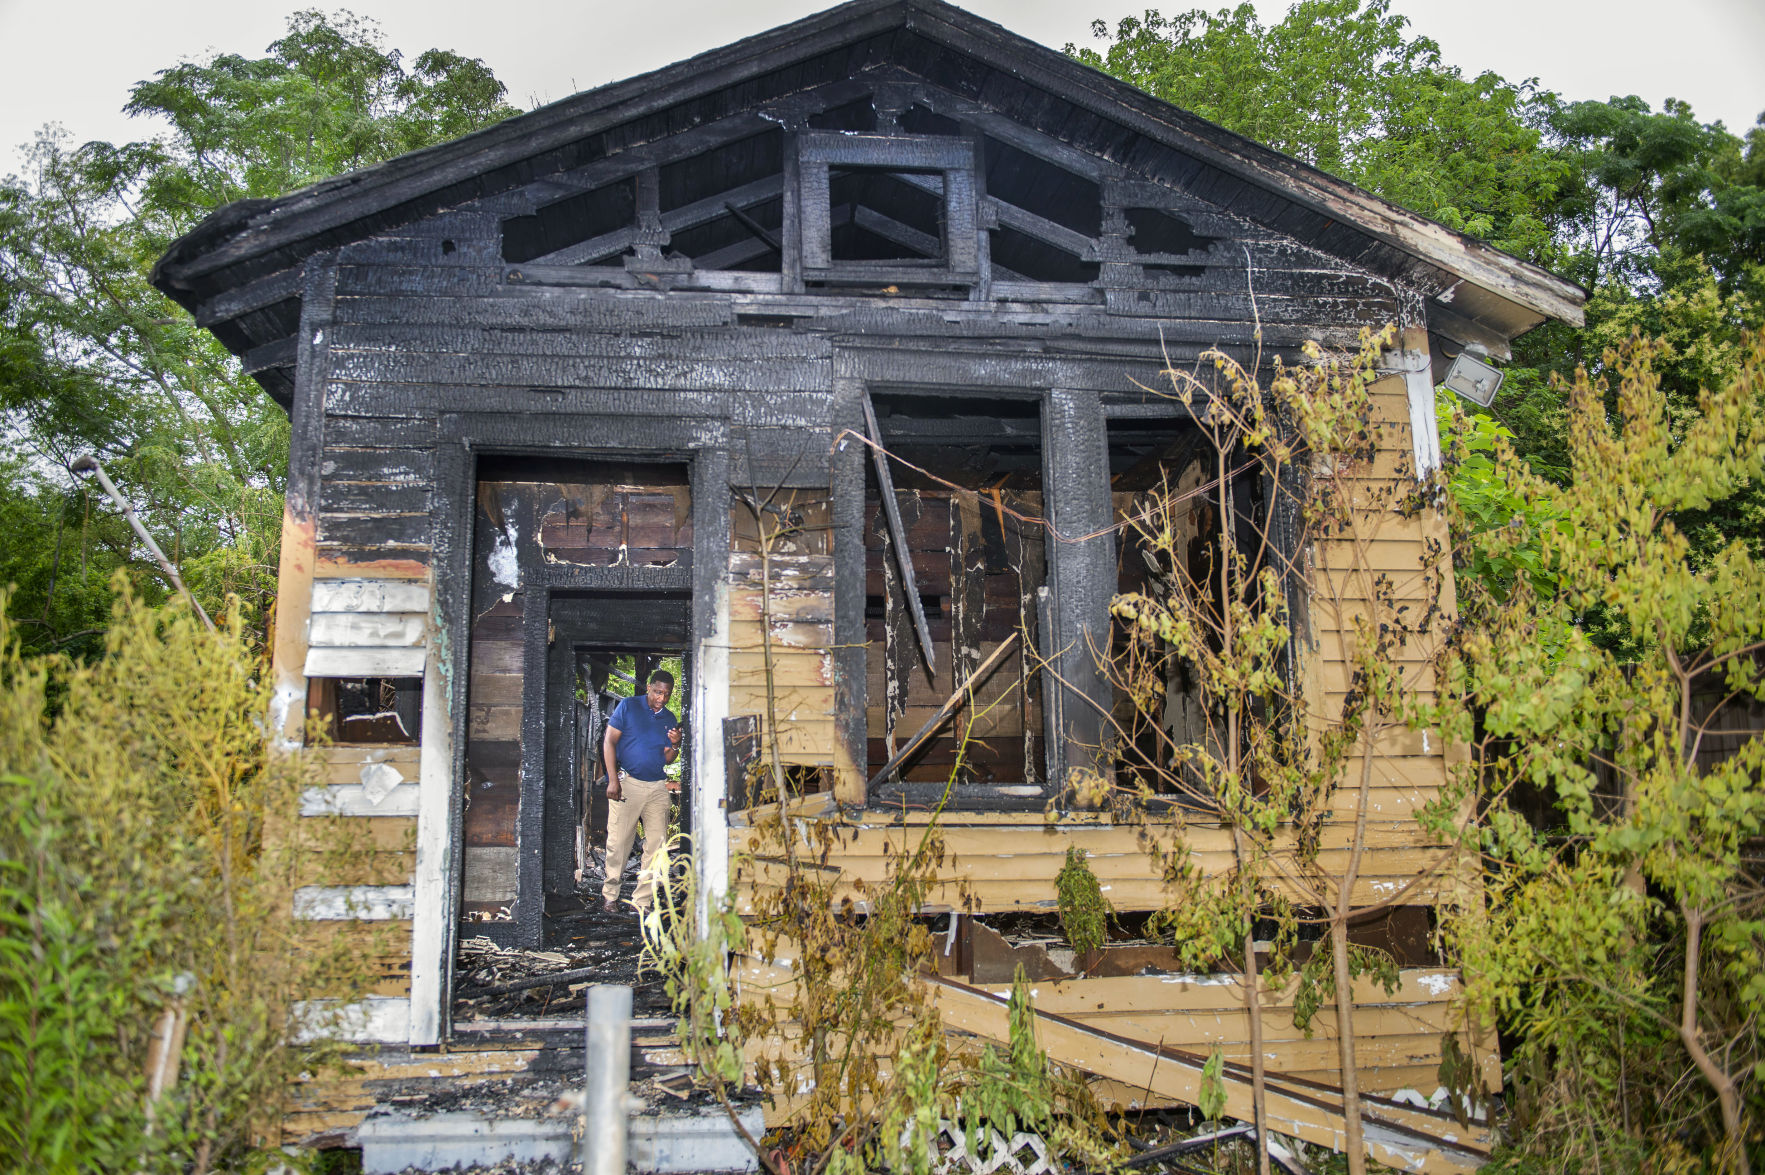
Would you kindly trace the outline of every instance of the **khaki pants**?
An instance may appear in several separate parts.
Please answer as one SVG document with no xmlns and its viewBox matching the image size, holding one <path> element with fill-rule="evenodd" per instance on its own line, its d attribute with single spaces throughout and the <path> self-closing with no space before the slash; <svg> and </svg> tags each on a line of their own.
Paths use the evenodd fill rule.
<svg viewBox="0 0 1765 1175">
<path fill-rule="evenodd" d="M 609 822 L 605 862 L 606 878 L 603 888 L 603 899 L 612 902 L 619 899 L 623 871 L 630 854 L 640 820 L 645 832 L 639 878 L 631 903 L 640 911 L 647 910 L 656 878 L 666 878 L 666 843 L 669 817 L 670 795 L 667 780 L 650 781 L 640 780 L 621 770 L 620 782 L 623 799 L 609 801 Z"/>
</svg>

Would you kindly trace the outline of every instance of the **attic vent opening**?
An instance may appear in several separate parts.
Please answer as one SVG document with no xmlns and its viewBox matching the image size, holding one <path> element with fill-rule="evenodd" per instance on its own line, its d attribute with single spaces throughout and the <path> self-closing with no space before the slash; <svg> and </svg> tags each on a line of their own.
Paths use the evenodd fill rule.
<svg viewBox="0 0 1765 1175">
<path fill-rule="evenodd" d="M 805 131 L 798 138 L 803 276 L 808 283 L 911 285 L 917 288 L 965 285 L 980 276 L 974 146 L 966 139 L 879 133 Z"/>
<path fill-rule="evenodd" d="M 944 180 L 941 173 L 929 171 L 904 172 L 875 168 L 836 169 L 830 174 L 828 211 L 833 263 L 880 261 L 910 265 L 943 265 L 946 255 L 943 220 Z"/>
</svg>

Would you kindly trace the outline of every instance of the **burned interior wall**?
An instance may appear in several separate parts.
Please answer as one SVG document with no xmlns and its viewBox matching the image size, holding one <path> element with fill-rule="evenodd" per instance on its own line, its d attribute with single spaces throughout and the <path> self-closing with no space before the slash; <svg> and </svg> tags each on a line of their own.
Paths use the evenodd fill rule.
<svg viewBox="0 0 1765 1175">
<path fill-rule="evenodd" d="M 832 501 L 826 489 L 771 486 L 737 491 L 730 506 L 731 550 L 727 581 L 730 618 L 728 676 L 729 713 L 732 718 L 753 717 L 772 740 L 796 790 L 831 790 L 837 743 L 833 623 L 834 595 Z"/>
<path fill-rule="evenodd" d="M 1029 398 L 883 394 L 874 398 L 881 442 L 895 458 L 886 491 L 874 472 L 865 485 L 864 575 L 866 636 L 866 773 L 875 776 L 966 686 L 973 692 L 951 723 L 898 764 L 880 784 L 950 784 L 970 796 L 1041 796 L 1045 777 L 1039 601 L 1046 579 L 1046 534 L 1039 400 Z M 881 495 L 892 492 L 898 531 Z M 981 681 L 973 680 L 983 663 L 994 666 Z M 1014 638 L 1016 643 L 998 660 L 993 655 Z"/>
<path fill-rule="evenodd" d="M 528 744 L 545 733 L 546 717 L 538 712 L 561 685 L 533 678 L 560 676 L 547 668 L 548 649 L 569 639 L 578 614 L 620 610 L 619 621 L 608 626 L 643 640 L 644 612 L 610 597 L 599 605 L 573 599 L 557 585 L 570 568 L 623 568 L 690 573 L 694 553 L 690 485 L 679 467 L 507 457 L 481 461 L 476 485 L 472 555 L 472 610 L 464 800 L 461 917 L 466 923 L 519 921 L 521 832 L 557 840 L 566 817 L 578 816 L 572 779 L 549 779 L 541 763 L 542 802 L 555 806 L 548 823 L 522 805 L 533 801 L 534 756 L 546 753 Z M 683 646 L 687 635 L 680 626 L 657 624 L 651 639 Z M 559 886 L 561 852 L 549 845 L 549 886 Z M 574 664 L 563 670 L 565 693 L 574 696 Z M 537 638 L 542 650 L 539 666 L 530 663 L 529 650 Z M 570 616 L 553 614 L 569 606 Z"/>
</svg>

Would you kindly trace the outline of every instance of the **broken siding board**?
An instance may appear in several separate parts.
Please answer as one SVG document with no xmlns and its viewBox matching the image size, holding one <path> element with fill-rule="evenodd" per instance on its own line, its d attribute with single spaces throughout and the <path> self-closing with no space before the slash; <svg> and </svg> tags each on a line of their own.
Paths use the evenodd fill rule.
<svg viewBox="0 0 1765 1175">
<path fill-rule="evenodd" d="M 289 1086 L 291 1107 L 283 1120 L 283 1143 L 291 1144 L 318 1134 L 351 1130 L 378 1104 L 381 1092 L 390 1083 L 436 1092 L 450 1092 L 517 1077 L 529 1071 L 542 1052 L 537 1049 L 506 1049 L 458 1051 L 413 1056 L 393 1050 L 344 1058 L 339 1069 L 301 1073 Z"/>
<path fill-rule="evenodd" d="M 1059 908 L 1054 883 L 1058 863 L 1038 875 L 1005 877 L 945 876 L 928 883 L 921 913 L 931 915 L 953 910 L 986 914 L 1016 911 L 1053 912 Z M 1378 862 L 1369 862 L 1350 895 L 1350 905 L 1357 907 L 1377 905 L 1432 906 L 1456 899 L 1466 881 L 1444 854 L 1436 854 L 1429 866 L 1393 875 L 1381 874 Z M 1141 874 L 1100 880 L 1105 895 L 1116 910 L 1145 912 L 1166 908 L 1174 898 L 1169 885 Z M 1315 906 L 1334 899 L 1335 887 L 1295 872 L 1272 876 L 1270 889 L 1299 904 Z M 775 863 L 758 862 L 741 876 L 747 890 L 778 895 L 783 875 Z M 865 907 L 864 887 L 872 887 L 887 875 L 883 869 L 872 879 L 842 875 L 836 887 L 836 901 L 851 900 Z M 1197 861 L 1196 866 L 1214 875 L 1225 875 L 1233 865 L 1226 853 Z M 754 898 L 745 891 L 737 896 L 742 915 L 755 913 Z"/>
<path fill-rule="evenodd" d="M 299 810 L 302 817 L 336 816 L 373 817 L 413 817 L 417 815 L 419 788 L 415 781 L 398 784 L 376 802 L 361 784 L 343 784 L 303 789 L 300 797 Z"/>
<path fill-rule="evenodd" d="M 398 613 L 357 611 L 353 612 L 320 611 L 315 607 L 309 626 L 309 647 L 366 648 L 379 649 L 422 645 L 426 636 L 427 614 L 423 612 Z"/>
<path fill-rule="evenodd" d="M 408 884 L 392 885 L 308 886 L 297 888 L 293 896 L 293 916 L 299 921 L 384 921 L 407 920 L 411 917 L 415 899 L 414 888 Z"/>
<path fill-rule="evenodd" d="M 1136 976 L 1131 980 L 1078 979 L 1034 982 L 1030 996 L 1038 1013 L 1057 1015 L 1124 1039 L 1204 1056 L 1218 1046 L 1230 1062 L 1248 1064 L 1248 1021 L 1241 982 L 1234 974 L 1190 974 Z M 1395 995 L 1366 979 L 1356 982 L 1356 1059 L 1369 1089 L 1396 1089 L 1411 1084 L 1419 1067 L 1439 1067 L 1443 1034 L 1458 1035 L 1461 1046 L 1478 1057 L 1479 1075 L 1486 1088 L 1499 1088 L 1499 1064 L 1485 1038 L 1466 1028 L 1456 1002 L 1461 990 L 1453 972 L 1404 968 Z M 1300 1075 L 1332 1085 L 1339 1084 L 1339 1056 L 1333 1007 L 1327 1003 L 1314 1015 L 1308 1032 L 1293 1024 L 1294 985 L 1260 994 L 1265 1036 L 1265 1055 L 1273 1080 Z M 796 995 L 797 981 L 788 963 L 774 964 L 738 956 L 731 969 L 746 998 L 785 1010 Z M 792 1021 L 761 1048 L 790 1050 L 800 1031 Z M 1011 994 L 1010 985 L 984 984 L 975 988 L 1003 999 Z M 780 961 L 791 958 L 787 945 Z"/>
</svg>

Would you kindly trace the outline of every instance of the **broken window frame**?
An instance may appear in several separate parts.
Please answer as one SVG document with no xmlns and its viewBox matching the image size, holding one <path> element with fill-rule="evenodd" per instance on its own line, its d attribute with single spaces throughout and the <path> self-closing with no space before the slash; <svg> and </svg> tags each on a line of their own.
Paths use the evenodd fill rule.
<svg viewBox="0 0 1765 1175">
<path fill-rule="evenodd" d="M 1055 769 L 1050 743 L 1056 729 L 1047 700 L 1056 687 L 1050 669 L 1040 663 L 1050 619 L 1046 596 L 1055 576 L 1053 544 L 1044 533 L 1040 557 L 1042 579 L 1029 589 L 1030 641 L 1010 654 L 1022 658 L 1020 680 L 1037 691 L 1035 729 L 1018 732 L 1030 736 L 1034 748 L 1025 760 L 1026 779 L 962 783 L 949 788 L 946 781 L 903 781 L 891 771 L 891 778 L 871 778 L 874 767 L 865 753 L 868 801 L 880 804 L 945 805 L 953 809 L 984 811 L 1041 810 L 1052 793 L 1051 772 Z M 878 386 L 872 390 L 879 396 L 928 399 L 957 394 L 978 404 L 1034 404 L 1037 418 L 1038 489 L 1043 519 L 1053 516 L 1049 494 L 1051 453 L 1048 441 L 1049 394 L 985 389 L 939 392 L 923 388 Z M 867 475 L 855 483 L 863 513 L 880 508 L 880 499 L 871 495 L 882 492 L 866 462 Z M 966 703 L 938 729 L 933 741 L 956 738 L 967 712 Z M 868 697 L 859 720 L 866 749 L 871 735 L 868 713 L 880 700 Z M 892 538 L 885 537 L 885 579 L 898 582 L 901 578 L 892 561 Z M 910 721 L 895 731 L 903 748 L 920 725 Z M 923 673 L 924 651 L 915 640 L 910 654 L 917 671 Z M 861 553 L 860 569 L 867 575 L 869 551 Z M 867 594 L 857 610 L 867 613 L 869 605 Z M 963 684 L 952 675 L 949 682 L 954 689 Z M 880 438 L 886 446 L 890 439 L 884 430 Z M 915 584 L 913 591 L 920 593 L 925 585 Z M 939 646 L 948 654 L 953 644 Z"/>
<path fill-rule="evenodd" d="M 421 675 L 360 674 L 356 675 L 307 675 L 306 707 L 309 722 L 322 724 L 329 745 L 373 747 L 394 746 L 418 747 L 422 742 L 423 680 Z M 345 714 L 339 703 L 339 694 L 346 684 L 378 692 L 383 700 L 389 686 L 394 695 L 391 707 L 374 712 L 368 717 L 379 717 L 389 714 L 404 737 L 394 738 L 351 737 L 347 722 L 361 715 Z"/>
<path fill-rule="evenodd" d="M 1304 523 L 1299 508 L 1305 497 L 1307 473 L 1298 462 L 1284 466 L 1279 481 L 1264 467 L 1240 468 L 1223 495 L 1217 485 L 1203 494 L 1206 505 L 1216 513 L 1212 526 L 1195 533 L 1209 548 L 1218 538 L 1220 525 L 1229 519 L 1239 552 L 1261 550 L 1261 557 L 1245 574 L 1253 576 L 1270 564 L 1276 568 L 1287 603 L 1289 636 L 1281 670 L 1289 699 L 1300 697 L 1310 624 L 1310 586 L 1299 542 Z M 1107 431 L 1111 459 L 1104 475 L 1110 479 L 1112 521 L 1122 527 L 1125 517 L 1114 501 L 1116 430 L 1130 420 L 1159 421 L 1196 428 L 1194 417 L 1206 411 L 1204 401 L 1198 399 L 1189 410 L 1161 409 L 1110 412 Z M 1170 447 L 1178 451 L 1158 460 L 1161 467 L 1180 453 L 1179 464 L 1167 469 L 1173 489 L 1195 462 L 1207 459 L 1206 441 L 1201 436 L 1183 436 Z M 1120 568 L 1138 549 L 1124 532 L 1116 543 L 1117 592 L 1129 590 Z M 1180 792 L 1147 796 L 1141 801 L 1154 810 L 1191 807 Z M 1112 771 L 1133 770 L 1119 746 L 1112 755 Z M 1258 517 L 1266 518 L 1270 531 L 1265 537 L 1259 528 Z M 1114 702 L 1118 707 L 1124 700 L 1118 690 Z"/>
</svg>

